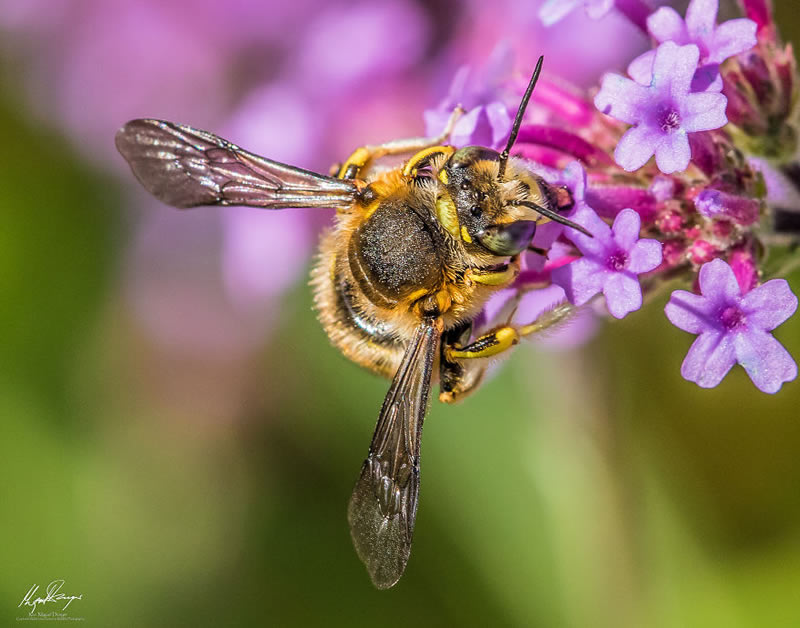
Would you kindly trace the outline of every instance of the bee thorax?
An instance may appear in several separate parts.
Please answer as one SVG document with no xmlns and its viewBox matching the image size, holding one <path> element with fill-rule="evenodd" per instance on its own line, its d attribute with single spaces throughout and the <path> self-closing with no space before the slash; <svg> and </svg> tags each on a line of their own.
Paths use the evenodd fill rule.
<svg viewBox="0 0 800 628">
<path fill-rule="evenodd" d="M 354 277 L 365 294 L 379 305 L 392 305 L 416 293 L 434 289 L 441 280 L 442 263 L 437 242 L 437 236 L 429 227 L 425 220 L 410 207 L 399 202 L 388 201 L 381 204 L 358 228 L 352 235 L 348 249 L 348 260 Z"/>
</svg>

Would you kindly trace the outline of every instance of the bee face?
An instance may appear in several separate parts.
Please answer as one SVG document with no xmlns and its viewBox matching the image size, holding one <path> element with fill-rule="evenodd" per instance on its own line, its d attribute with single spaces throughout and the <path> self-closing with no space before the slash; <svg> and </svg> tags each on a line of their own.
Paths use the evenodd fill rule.
<svg viewBox="0 0 800 628">
<path fill-rule="evenodd" d="M 490 253 L 500 256 L 513 256 L 527 249 L 534 235 L 537 223 L 532 220 L 515 219 L 516 210 L 508 204 L 508 193 L 502 188 L 509 185 L 499 181 L 498 174 L 500 154 L 490 148 L 471 146 L 455 151 L 444 167 L 448 191 L 456 207 L 460 224 L 471 240 Z"/>
</svg>

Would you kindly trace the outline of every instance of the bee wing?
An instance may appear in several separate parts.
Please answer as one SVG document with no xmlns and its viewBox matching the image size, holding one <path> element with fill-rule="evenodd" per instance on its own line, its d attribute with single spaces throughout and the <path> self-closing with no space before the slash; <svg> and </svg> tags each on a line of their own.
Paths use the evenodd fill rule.
<svg viewBox="0 0 800 628">
<path fill-rule="evenodd" d="M 422 425 L 427 408 L 432 366 L 440 335 L 432 321 L 420 325 L 394 377 L 381 409 L 367 459 L 364 463 L 348 507 L 348 519 L 355 548 L 376 587 L 383 589 L 393 586 L 402 575 L 409 557 L 416 515 L 419 485 L 419 456 Z"/>
<path fill-rule="evenodd" d="M 352 182 L 337 179 L 263 158 L 248 152 L 213 134 L 184 125 L 152 119 L 137 119 L 129 122 L 118 131 L 115 142 L 119 151 L 128 162 L 137 178 L 146 189 L 160 200 L 175 207 L 186 208 L 204 205 L 244 205 L 272 209 L 295 207 L 322 207 L 331 208 L 347 206 L 353 202 L 357 189 Z"/>
</svg>

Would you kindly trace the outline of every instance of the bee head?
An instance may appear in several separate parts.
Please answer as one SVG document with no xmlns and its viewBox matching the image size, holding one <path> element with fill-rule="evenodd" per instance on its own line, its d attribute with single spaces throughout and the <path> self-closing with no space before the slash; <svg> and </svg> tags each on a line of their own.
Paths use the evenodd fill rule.
<svg viewBox="0 0 800 628">
<path fill-rule="evenodd" d="M 510 256 L 518 254 L 528 247 L 536 229 L 536 222 L 526 219 L 516 220 L 517 210 L 508 211 L 512 208 L 508 202 L 508 184 L 497 179 L 501 153 L 485 147 L 468 146 L 454 152 L 443 168 L 441 179 L 446 182 L 448 193 L 455 206 L 461 230 L 461 238 L 468 242 L 474 242 L 490 253 L 500 256 Z"/>
<path fill-rule="evenodd" d="M 512 166 L 507 177 L 510 154 L 522 122 L 522 118 L 542 68 L 543 57 L 540 57 L 518 109 L 505 149 L 501 153 L 486 147 L 468 146 L 453 152 L 437 176 L 445 185 L 453 205 L 444 204 L 439 220 L 452 232 L 468 243 L 476 243 L 491 254 L 502 256 L 517 255 L 529 247 L 536 230 L 537 221 L 544 217 L 570 226 L 590 235 L 584 228 L 564 218 L 551 208 L 552 203 L 546 182 L 526 170 Z M 456 216 L 450 215 L 454 207 Z"/>
</svg>

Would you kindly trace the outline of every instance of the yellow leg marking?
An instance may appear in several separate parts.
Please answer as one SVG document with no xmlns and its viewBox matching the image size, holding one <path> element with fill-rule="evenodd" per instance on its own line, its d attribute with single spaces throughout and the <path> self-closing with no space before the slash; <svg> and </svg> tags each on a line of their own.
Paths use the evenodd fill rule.
<svg viewBox="0 0 800 628">
<path fill-rule="evenodd" d="M 339 170 L 338 178 L 343 178 L 350 167 L 355 167 L 358 171 L 365 166 L 372 157 L 372 153 L 365 147 L 358 147 L 344 163 Z"/>
<path fill-rule="evenodd" d="M 441 154 L 450 155 L 455 151 L 455 148 L 451 146 L 447 146 L 435 145 L 419 151 L 408 160 L 403 170 L 403 174 L 405 177 L 416 176 L 419 164 L 424 161 L 435 155 Z"/>
<path fill-rule="evenodd" d="M 472 268 L 469 274 L 469 278 L 474 282 L 486 285 L 495 286 L 507 284 L 514 280 L 519 272 L 519 264 L 510 264 L 504 270 L 498 271 L 484 271 Z"/>
<path fill-rule="evenodd" d="M 420 288 L 422 289 L 417 290 L 410 294 L 407 298 L 410 301 L 416 301 L 421 298 L 428 294 L 428 290 L 424 288 Z"/>
<path fill-rule="evenodd" d="M 506 351 L 519 342 L 520 337 L 517 331 L 512 327 L 506 326 L 484 335 L 479 338 L 464 349 L 458 349 L 450 348 L 446 349 L 446 358 L 451 361 L 455 359 L 473 359 L 490 357 Z"/>
</svg>

